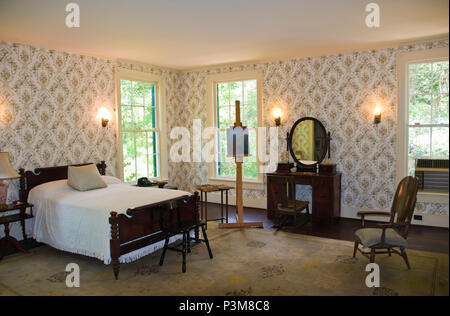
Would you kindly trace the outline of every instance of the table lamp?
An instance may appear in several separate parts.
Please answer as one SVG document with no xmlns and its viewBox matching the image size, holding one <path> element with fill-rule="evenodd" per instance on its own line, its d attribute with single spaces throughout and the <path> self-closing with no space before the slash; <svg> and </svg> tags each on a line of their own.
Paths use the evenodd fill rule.
<svg viewBox="0 0 450 316">
<path fill-rule="evenodd" d="M 0 208 L 5 207 L 7 197 L 8 187 L 7 185 L 3 183 L 3 180 L 6 180 L 20 178 L 20 176 L 12 167 L 9 160 L 8 153 L 6 152 L 0 152 Z"/>
</svg>

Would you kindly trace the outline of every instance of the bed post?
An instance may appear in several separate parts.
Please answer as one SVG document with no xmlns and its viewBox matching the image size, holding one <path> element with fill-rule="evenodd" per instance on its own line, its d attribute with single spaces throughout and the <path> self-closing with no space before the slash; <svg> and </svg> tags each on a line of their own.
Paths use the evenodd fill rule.
<svg viewBox="0 0 450 316">
<path fill-rule="evenodd" d="M 101 175 L 106 175 L 106 164 L 104 160 L 102 160 L 99 165 L 98 164 L 99 170 Z"/>
<path fill-rule="evenodd" d="M 25 183 L 25 170 L 22 168 L 19 169 L 20 181 L 19 198 L 20 201 L 26 203 L 27 201 Z"/>
<path fill-rule="evenodd" d="M 120 260 L 119 262 L 120 255 L 120 251 L 119 228 L 119 220 L 116 212 L 111 212 L 110 215 L 109 222 L 111 226 L 111 231 L 110 250 L 112 261 L 112 263 L 115 279 L 118 280 L 119 271 L 120 267 Z"/>
</svg>

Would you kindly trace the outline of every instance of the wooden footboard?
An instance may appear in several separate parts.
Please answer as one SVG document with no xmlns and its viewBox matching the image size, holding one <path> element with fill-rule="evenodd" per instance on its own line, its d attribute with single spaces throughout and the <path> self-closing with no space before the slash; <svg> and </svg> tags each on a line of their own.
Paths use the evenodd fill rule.
<svg viewBox="0 0 450 316">
<path fill-rule="evenodd" d="M 119 258 L 121 256 L 155 243 L 164 239 L 165 237 L 160 229 L 160 224 L 162 212 L 169 210 L 169 215 L 164 215 L 164 220 L 165 224 L 189 219 L 198 218 L 198 204 L 199 196 L 197 191 L 194 195 L 181 197 L 135 208 L 127 210 L 126 214 L 119 214 L 111 211 L 109 221 L 111 228 L 111 232 L 110 247 L 113 271 L 117 281 L 120 268 Z"/>
</svg>

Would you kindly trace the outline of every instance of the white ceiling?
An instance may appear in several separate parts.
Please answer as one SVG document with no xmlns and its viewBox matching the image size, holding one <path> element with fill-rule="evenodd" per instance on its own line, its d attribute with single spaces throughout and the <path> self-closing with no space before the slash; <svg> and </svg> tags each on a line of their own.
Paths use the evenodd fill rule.
<svg viewBox="0 0 450 316">
<path fill-rule="evenodd" d="M 390 46 L 401 42 L 449 34 L 449 0 L 221 0 L 25 0 L 0 0 L 0 39 L 27 43 L 38 46 L 103 57 L 125 59 L 178 69 L 184 69 L 229 63 L 285 59 Z M 365 24 L 365 5 L 371 2 L 379 4 L 381 11 L 381 28 L 368 28 Z M 70 2 L 78 3 L 80 7 L 81 28 L 66 28 L 65 23 L 65 5 Z"/>
</svg>

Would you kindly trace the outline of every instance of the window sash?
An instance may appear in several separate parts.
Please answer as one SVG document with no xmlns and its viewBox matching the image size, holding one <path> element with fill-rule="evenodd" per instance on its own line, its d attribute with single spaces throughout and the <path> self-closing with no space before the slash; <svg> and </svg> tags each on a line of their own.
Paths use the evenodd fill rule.
<svg viewBox="0 0 450 316">
<path fill-rule="evenodd" d="M 215 124 L 218 129 L 216 136 L 217 151 L 216 156 L 215 169 L 215 175 L 217 178 L 228 179 L 235 179 L 231 176 L 221 175 L 221 164 L 226 162 L 220 160 L 221 156 L 226 152 L 226 147 L 225 150 L 220 148 L 220 142 L 219 138 L 220 132 L 224 132 L 231 126 L 223 127 L 220 126 L 220 122 L 219 109 L 228 107 L 229 116 L 233 111 L 230 109 L 235 107 L 235 104 L 219 104 L 219 85 L 227 83 L 240 82 L 241 86 L 240 91 L 241 89 L 241 121 L 246 120 L 244 112 L 245 107 L 250 106 L 255 106 L 257 111 L 257 117 L 260 110 L 258 103 L 258 78 L 248 78 L 250 79 L 238 80 L 227 80 L 214 82 L 214 91 L 215 95 L 214 100 L 214 106 L 216 115 Z M 244 103 L 245 95 L 245 81 L 256 81 L 256 103 Z M 256 143 L 258 135 L 257 131 L 258 119 L 255 121 L 257 122 L 256 126 L 246 126 L 250 130 L 255 130 L 256 138 Z M 245 179 L 254 181 L 258 179 L 258 164 L 256 164 L 257 171 L 257 175 L 254 177 L 242 177 Z M 256 151 L 255 156 L 257 162 L 258 160 L 257 154 L 258 156 L 257 142 L 256 145 Z M 228 95 L 231 96 L 231 91 L 231 87 L 229 85 L 228 90 Z M 234 122 L 234 118 L 229 117 L 228 119 Z M 243 164 L 246 164 L 245 160 Z M 231 103 L 231 97 L 230 98 Z"/>
<path fill-rule="evenodd" d="M 141 176 L 156 178 L 160 176 L 160 167 L 159 163 L 160 157 L 159 147 L 160 139 L 160 130 L 157 119 L 158 103 L 158 83 L 146 81 L 145 80 L 119 79 L 120 91 L 122 91 L 122 81 L 130 81 L 132 88 L 134 82 L 137 82 L 152 85 L 152 97 L 151 106 L 147 106 L 144 101 L 144 105 L 136 105 L 131 102 L 127 102 L 131 104 L 122 104 L 122 98 L 120 99 L 121 115 L 120 119 L 122 144 L 122 152 L 125 145 L 123 142 L 124 133 L 133 134 L 134 150 L 134 166 L 135 176 L 132 181 L 134 181 Z M 152 128 L 138 128 L 131 129 L 123 128 L 123 115 L 122 108 L 130 105 L 131 109 L 131 122 L 134 127 L 136 127 L 135 116 L 134 112 L 135 108 L 144 108 L 144 123 L 145 121 L 145 108 L 152 108 Z M 138 134 L 145 135 L 145 147 L 146 175 L 140 175 L 138 171 L 138 160 L 140 157 L 137 152 L 138 147 L 137 147 L 136 141 Z M 122 160 L 124 177 L 125 179 L 125 155 L 122 154 Z M 149 145 L 149 135 L 152 135 L 153 139 L 151 147 Z M 131 89 L 131 99 L 134 99 L 134 89 Z M 151 176 L 150 168 L 153 168 L 153 176 Z M 154 161 L 151 166 L 150 160 Z M 150 159 L 151 156 L 154 159 Z"/>
</svg>

